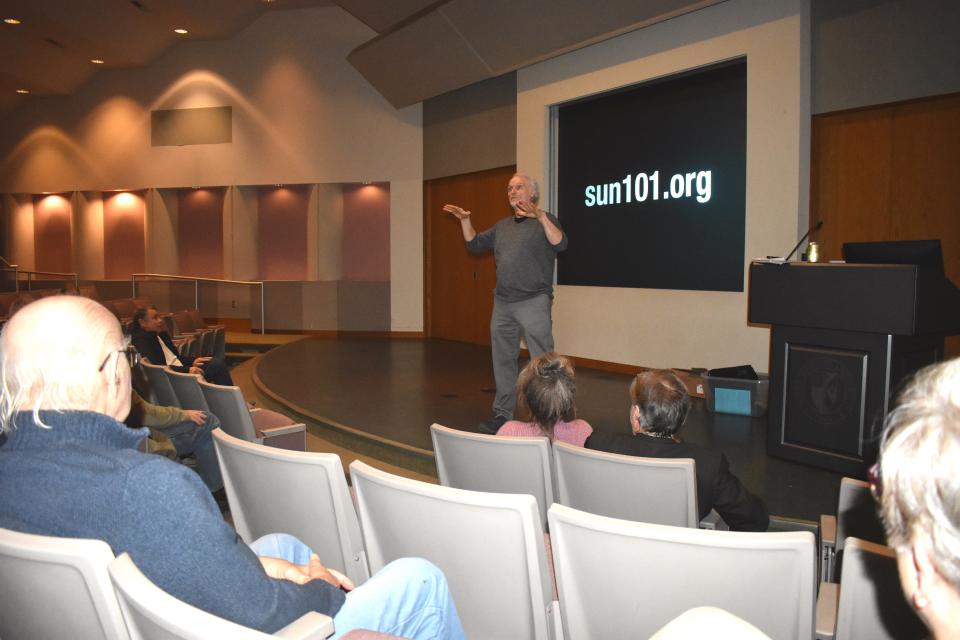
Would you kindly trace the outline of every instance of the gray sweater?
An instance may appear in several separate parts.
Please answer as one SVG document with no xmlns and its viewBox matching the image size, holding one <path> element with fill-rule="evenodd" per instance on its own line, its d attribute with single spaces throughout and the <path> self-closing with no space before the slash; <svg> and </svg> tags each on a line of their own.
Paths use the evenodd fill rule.
<svg viewBox="0 0 960 640">
<path fill-rule="evenodd" d="M 550 244 L 540 223 L 532 218 L 517 219 L 512 216 L 499 220 L 493 227 L 477 235 L 466 245 L 468 250 L 475 254 L 493 250 L 496 263 L 497 283 L 494 293 L 495 297 L 506 302 L 519 302 L 543 294 L 552 295 L 553 272 L 556 255 L 567 247 L 568 240 L 565 232 L 560 243 L 556 245 Z M 562 231 L 558 221 L 552 214 L 546 213 L 550 220 Z"/>
</svg>

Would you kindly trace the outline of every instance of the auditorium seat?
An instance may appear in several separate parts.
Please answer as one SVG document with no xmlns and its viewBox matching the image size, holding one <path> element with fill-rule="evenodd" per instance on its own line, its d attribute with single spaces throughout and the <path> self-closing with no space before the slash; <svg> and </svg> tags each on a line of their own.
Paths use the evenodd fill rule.
<svg viewBox="0 0 960 640">
<path fill-rule="evenodd" d="M 840 573 L 844 543 L 847 537 L 854 536 L 861 539 L 881 544 L 886 543 L 882 524 L 877 514 L 876 503 L 872 496 L 867 482 L 844 477 L 840 483 L 836 515 L 822 514 L 820 518 L 820 542 L 821 582 L 835 582 Z"/>
<path fill-rule="evenodd" d="M 305 424 L 295 423 L 288 417 L 273 411 L 249 408 L 239 387 L 217 385 L 200 380 L 198 384 L 212 413 L 217 416 L 224 431 L 238 439 L 274 447 L 298 451 L 306 451 L 306 441 Z"/>
<path fill-rule="evenodd" d="M 179 402 L 179 406 L 186 410 L 193 410 L 207 412 L 212 411 L 203 392 L 199 386 L 200 376 L 194 374 L 177 372 L 166 367 L 162 370 L 167 377 L 174 392 Z"/>
<path fill-rule="evenodd" d="M 180 407 L 179 400 L 166 373 L 167 367 L 160 365 L 148 363 L 141 360 L 140 364 L 152 391 L 151 398 L 146 398 L 149 402 L 162 406 L 167 406 Z"/>
<path fill-rule="evenodd" d="M 646 458 L 591 450 L 555 441 L 553 451 L 558 503 L 594 514 L 634 521 L 684 527 L 698 527 L 699 522 L 696 489 L 695 461 L 691 459 Z"/>
<path fill-rule="evenodd" d="M 910 640 L 928 637 L 929 632 L 905 599 L 901 590 L 895 551 L 891 548 L 849 536 L 843 545 L 844 557 L 839 584 L 821 582 L 817 603 L 816 637 L 820 640 Z"/>
<path fill-rule="evenodd" d="M 723 638 L 741 640 L 771 640 L 768 636 L 749 623 L 721 609 L 714 607 L 705 606 L 692 608 L 674 619 L 649 638 L 649 640 L 700 640 L 704 638 Z"/>
<path fill-rule="evenodd" d="M 334 631 L 333 619 L 316 612 L 308 612 L 273 635 L 242 626 L 201 610 L 170 595 L 152 583 L 136 566 L 127 553 L 123 553 L 109 565 L 109 572 L 119 598 L 124 617 L 131 630 L 133 636 L 142 640 L 151 640 L 227 638 L 234 640 L 256 640 L 278 637 L 292 639 L 307 639 L 328 638 Z"/>
<path fill-rule="evenodd" d="M 536 498 L 542 524 L 546 525 L 546 511 L 554 500 L 553 482 L 550 459 L 550 440 L 545 437 L 504 437 L 467 432 L 446 427 L 435 423 L 431 427 L 431 433 L 440 483 L 444 486 L 477 491 L 500 493 L 529 494 Z"/>
<path fill-rule="evenodd" d="M 249 543 L 264 535 L 275 532 L 285 532 L 297 537 L 317 553 L 324 565 L 345 573 L 357 586 L 367 581 L 369 573 L 356 511 L 349 492 L 341 460 L 336 454 L 290 451 L 266 446 L 238 439 L 217 428 L 213 434 L 234 525 L 241 537 Z"/>
<path fill-rule="evenodd" d="M 400 557 L 422 557 L 432 562 L 444 572 L 468 638 L 548 639 L 561 637 L 553 600 L 536 500 L 529 495 L 476 492 L 435 485 L 400 477 L 374 468 L 355 460 L 349 467 L 357 498 L 357 506 L 371 574 Z"/>
<path fill-rule="evenodd" d="M 58 638 L 66 636 L 88 639 L 123 640 L 129 637 L 107 569 L 115 555 L 104 541 L 34 535 L 0 528 L 0 638 Z"/>
<path fill-rule="evenodd" d="M 757 533 L 714 531 L 651 524 L 604 517 L 555 503 L 548 512 L 565 638 L 646 638 L 688 609 L 706 605 L 719 607 L 748 622 L 777 640 L 810 640 L 814 630 L 815 566 L 815 540 L 811 532 Z"/>
</svg>

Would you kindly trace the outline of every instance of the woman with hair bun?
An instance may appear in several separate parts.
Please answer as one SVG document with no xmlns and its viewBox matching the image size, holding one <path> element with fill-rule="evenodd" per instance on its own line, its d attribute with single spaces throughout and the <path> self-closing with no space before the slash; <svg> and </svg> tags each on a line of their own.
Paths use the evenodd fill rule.
<svg viewBox="0 0 960 640">
<path fill-rule="evenodd" d="M 574 367 L 569 359 L 554 352 L 549 352 L 532 359 L 519 374 L 516 390 L 517 400 L 517 413 L 521 420 L 509 420 L 496 433 L 500 436 L 544 436 L 581 447 L 594 430 L 586 421 L 576 418 Z"/>
</svg>

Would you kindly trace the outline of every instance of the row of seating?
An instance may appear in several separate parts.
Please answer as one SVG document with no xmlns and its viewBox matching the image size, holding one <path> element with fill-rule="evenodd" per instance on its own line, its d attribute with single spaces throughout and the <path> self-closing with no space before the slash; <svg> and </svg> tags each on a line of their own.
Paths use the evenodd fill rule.
<svg viewBox="0 0 960 640">
<path fill-rule="evenodd" d="M 140 365 L 149 383 L 153 396 L 150 401 L 165 406 L 173 406 L 188 410 L 197 410 L 217 416 L 224 430 L 238 438 L 252 442 L 299 451 L 306 451 L 306 433 L 304 424 L 295 422 L 282 414 L 272 411 L 249 407 L 239 387 L 218 385 L 206 382 L 198 375 L 176 372 L 168 367 L 141 362 Z"/>
<path fill-rule="evenodd" d="M 697 501 L 695 463 L 692 459 L 643 458 L 591 450 L 542 437 L 503 437 L 471 433 L 433 423 L 431 433 L 440 483 L 445 486 L 477 491 L 530 494 L 536 498 L 542 523 L 548 525 L 547 510 L 554 502 L 595 514 L 655 524 L 690 527 L 700 527 Z M 719 518 L 710 518 L 702 528 L 715 528 Z M 620 487 L 645 487 L 642 492 L 617 490 Z"/>
<path fill-rule="evenodd" d="M 326 563 L 350 576 L 358 584 L 396 557 L 425 556 L 445 572 L 469 638 L 645 638 L 685 610 L 702 605 L 719 606 L 758 627 L 772 638 L 900 638 L 923 628 L 901 597 L 892 552 L 850 539 L 846 545 L 859 551 L 846 559 L 840 585 L 817 590 L 814 536 L 810 532 L 744 533 L 659 525 L 605 517 L 554 503 L 547 512 L 551 534 L 545 537 L 536 500 L 532 495 L 480 492 L 429 484 L 396 476 L 357 461 L 349 466 L 356 497 L 355 512 L 339 458 L 336 454 L 291 452 L 259 446 L 218 431 L 213 433 L 238 534 L 247 542 L 272 531 L 292 532 L 317 551 Z M 551 584 L 551 569 L 556 571 L 556 592 Z M 494 475 L 503 467 L 486 469 Z"/>
<path fill-rule="evenodd" d="M 328 616 L 311 611 L 272 635 L 238 625 L 191 606 L 167 594 L 147 579 L 126 552 L 115 558 L 109 546 L 101 540 L 87 540 L 33 535 L 0 528 L 0 572 L 3 588 L 0 600 L 0 638 L 35 639 L 72 637 L 87 640 L 207 640 L 211 638 L 229 638 L 233 640 L 260 640 L 277 637 L 292 640 L 319 640 L 331 636 L 335 632 L 333 620 Z M 383 640 L 394 636 L 359 630 L 344 635 L 345 640 Z"/>
</svg>

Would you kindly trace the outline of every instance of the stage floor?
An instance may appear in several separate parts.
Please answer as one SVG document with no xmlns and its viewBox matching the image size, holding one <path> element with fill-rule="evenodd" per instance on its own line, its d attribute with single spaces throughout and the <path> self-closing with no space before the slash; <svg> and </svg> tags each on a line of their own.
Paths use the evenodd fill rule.
<svg viewBox="0 0 960 640">
<path fill-rule="evenodd" d="M 259 385 L 275 400 L 310 419 L 359 434 L 389 446 L 432 455 L 429 425 L 434 422 L 475 432 L 479 422 L 490 417 L 494 390 L 489 348 L 446 340 L 397 340 L 370 338 L 327 338 L 311 337 L 277 347 L 261 357 L 254 372 Z M 747 487 L 766 501 L 771 515 L 813 521 L 822 513 L 834 513 L 841 475 L 768 456 L 766 452 L 766 419 L 710 413 L 697 398 L 681 434 L 687 441 L 719 449 L 726 454 L 732 469 Z M 582 368 L 577 370 L 577 414 L 596 428 L 628 431 L 628 389 L 630 376 Z"/>
</svg>

